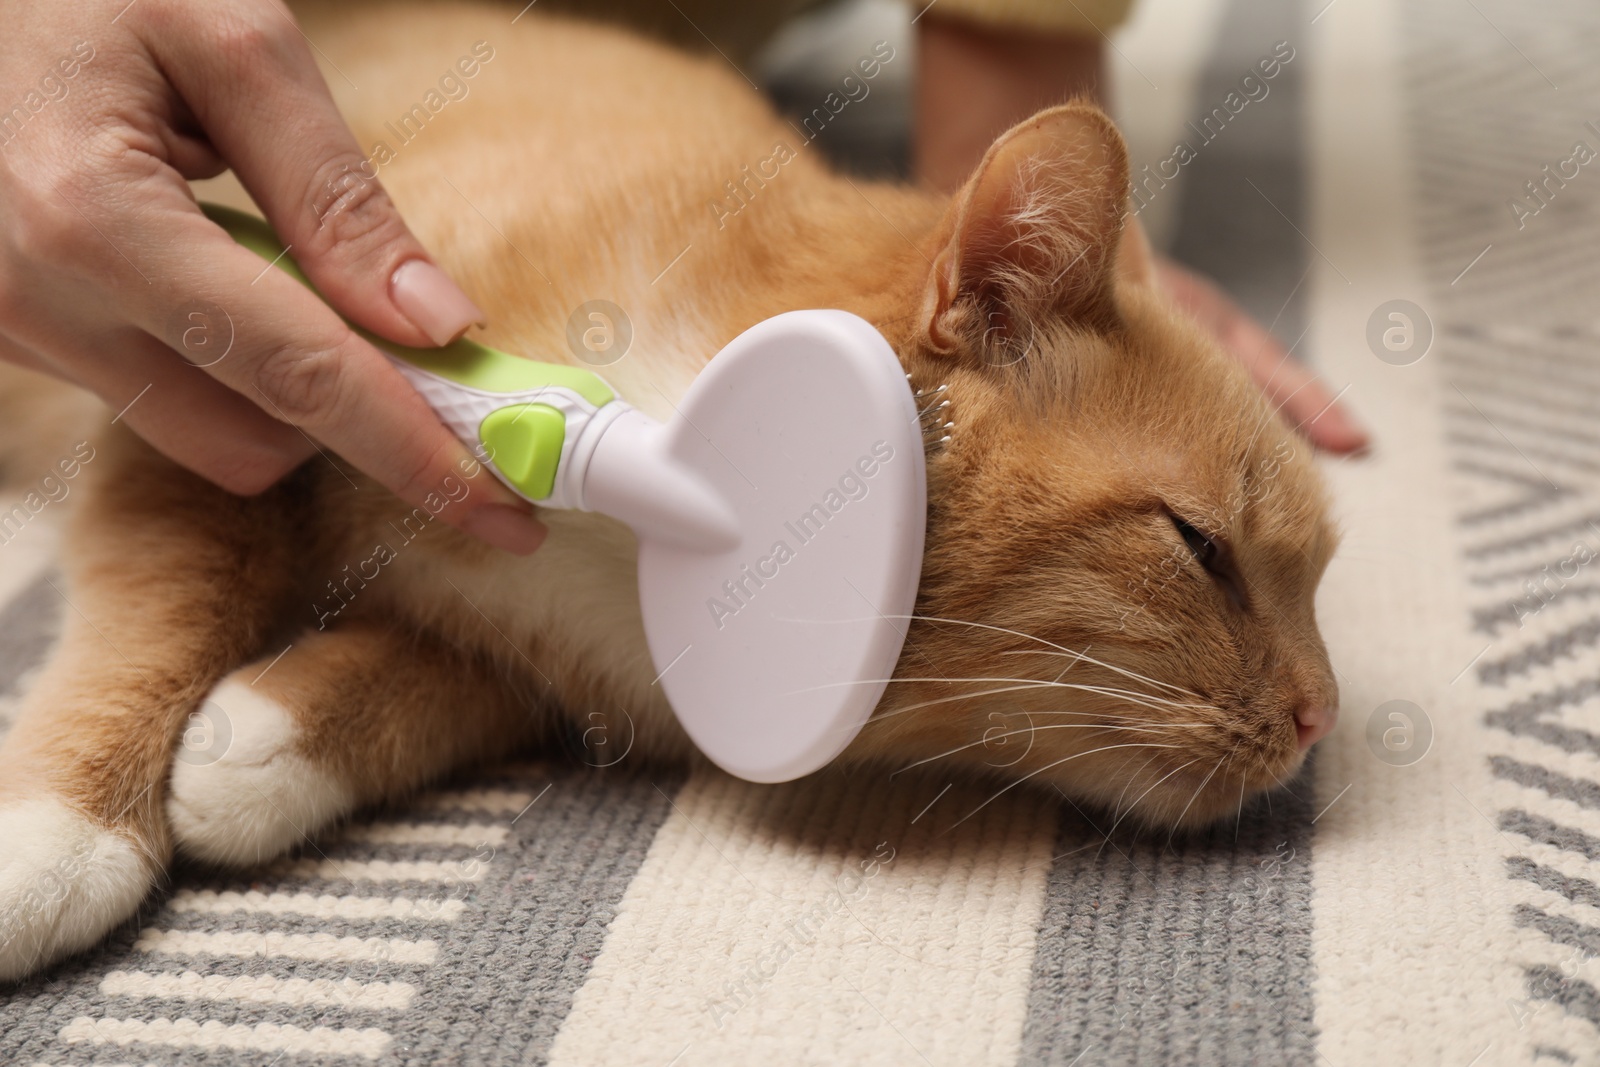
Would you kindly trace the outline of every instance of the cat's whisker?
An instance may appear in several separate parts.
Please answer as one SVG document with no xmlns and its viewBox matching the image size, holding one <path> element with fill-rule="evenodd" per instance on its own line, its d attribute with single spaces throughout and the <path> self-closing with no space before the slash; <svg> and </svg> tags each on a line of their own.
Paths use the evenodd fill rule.
<svg viewBox="0 0 1600 1067">
<path fill-rule="evenodd" d="M 1200 694 L 1179 686 L 1157 680 L 1133 671 L 1110 664 L 1078 651 L 1021 631 L 989 624 L 943 617 L 911 614 L 907 615 L 888 615 L 883 617 L 970 626 L 1012 635 L 1047 646 L 1063 654 L 1087 661 L 1130 678 L 1198 698 Z"/>
<path fill-rule="evenodd" d="M 1166 707 L 1200 710 L 1221 711 L 1213 705 L 1189 703 L 1174 701 L 1155 695 L 1115 687 L 1065 682 L 1054 680 L 1049 681 L 1039 680 L 1041 685 L 1051 688 L 1062 688 L 1111 697 L 1154 710 Z M 993 679 L 1010 681 L 1019 679 Z"/>
<path fill-rule="evenodd" d="M 961 693 L 929 700 L 873 716 L 869 723 L 882 722 L 908 712 L 947 703 L 958 701 L 1046 687 L 1046 683 L 1039 681 L 1031 681 L 1024 684 L 1011 685 L 1000 688 Z M 997 681 L 1013 681 L 1009 679 L 991 679 Z M 970 679 L 969 681 L 985 681 L 982 679 Z"/>
<path fill-rule="evenodd" d="M 1152 791 L 1178 772 L 1199 761 L 1199 756 L 1175 768 L 1151 785 L 1132 802 L 1124 813 L 1116 819 L 1107 834 L 1107 842 L 1111 836 L 1126 816 L 1131 813 L 1140 801 Z"/>
<path fill-rule="evenodd" d="M 1073 716 L 1094 718 L 1109 722 L 1140 726 L 1158 727 L 1164 729 L 1220 729 L 1223 724 L 1207 722 L 1189 722 L 1171 723 L 1154 719 L 1140 719 L 1124 716 L 1105 716 L 1095 712 L 1089 712 L 1062 709 L 1058 710 L 1029 710 L 1027 714 L 1041 716 Z"/>
<path fill-rule="evenodd" d="M 1170 723 L 1166 720 L 1151 718 L 1140 718 L 1136 720 L 1130 716 L 1113 714 L 1105 711 L 1063 707 L 1051 709 L 1028 709 L 1030 713 L 1042 715 L 1075 715 L 1087 717 L 1097 717 L 1117 721 L 1135 721 L 1153 723 L 1163 725 L 1201 725 L 1221 729 L 1227 725 L 1223 721 Z M 1212 711 L 1220 710 L 1210 706 L 1188 706 L 1191 710 Z M 1052 684 L 1041 681 L 1037 685 L 1042 688 L 1052 688 Z"/>
<path fill-rule="evenodd" d="M 1131 785 L 1137 780 L 1139 775 L 1153 762 L 1159 757 L 1159 753 L 1153 753 L 1129 778 L 1113 806 L 1113 829 L 1118 820 L 1121 810 L 1122 801 Z"/>
<path fill-rule="evenodd" d="M 914 768 L 945 758 L 958 752 L 1010 738 L 1047 730 L 1072 729 L 1091 729 L 1103 732 L 1118 731 L 1152 733 L 1159 733 L 1161 730 L 1118 725 L 1080 724 L 1057 724 L 1037 725 L 1031 724 L 1025 728 L 1021 728 L 994 735 L 988 735 L 976 741 L 957 746 L 944 752 L 908 764 L 891 773 L 891 778 Z"/>
<path fill-rule="evenodd" d="M 1174 702 L 1154 695 L 1107 687 L 1020 677 L 943 677 L 913 676 L 872 679 L 863 679 L 831 683 L 792 691 L 789 695 L 857 685 L 901 683 L 960 683 L 967 684 L 996 682 L 1015 683 L 1014 689 L 1045 688 L 1062 688 L 1104 695 L 1156 710 L 1163 706 L 1187 708 L 1193 710 L 1220 710 L 1211 705 L 1199 705 Z M 898 709 L 879 718 L 884 718 L 921 707 L 943 702 L 1013 690 L 1002 689 L 981 693 L 958 694 Z"/>
<path fill-rule="evenodd" d="M 1084 652 L 1069 649 L 1065 650 L 1048 652 L 1034 649 L 1033 654 L 1063 657 L 1070 656 L 1076 661 L 1086 661 L 1138 682 L 1142 682 L 1178 693 L 1199 698 L 1199 694 L 1180 686 L 1169 684 L 1131 669 L 1122 667 L 1091 656 Z"/>
<path fill-rule="evenodd" d="M 1160 710 L 1165 707 L 1199 710 L 1220 711 L 1215 706 L 1180 703 L 1159 700 L 1146 694 L 1134 693 L 1130 691 L 1072 683 L 1050 682 L 1044 684 L 1050 688 L 1065 688 L 1108 697 L 1153 710 Z"/>
<path fill-rule="evenodd" d="M 1260 421 L 1246 446 L 1244 454 L 1248 454 L 1263 430 L 1275 416 L 1279 414 L 1287 404 L 1300 390 L 1304 388 L 1311 383 L 1308 381 L 1289 394 L 1274 408 L 1268 401 L 1269 412 Z M 1290 363 L 1294 349 L 1309 330 L 1309 325 L 1288 349 L 1275 365 L 1267 383 L 1262 386 L 1263 393 L 1268 394 L 1279 373 Z M 1290 295 L 1290 301 L 1303 283 L 1307 275 L 1303 274 L 1301 278 Z M 1269 325 L 1268 329 L 1269 333 L 1274 328 Z M 1276 316 L 1273 323 L 1276 324 Z"/>
<path fill-rule="evenodd" d="M 1004 677 L 950 677 L 908 676 L 904 677 L 871 678 L 829 683 L 790 691 L 784 695 L 794 695 L 857 685 L 900 683 L 967 683 L 1012 682 L 1048 685 L 1046 680 L 1034 678 Z"/>
<path fill-rule="evenodd" d="M 1079 683 L 1051 683 L 1071 686 L 1082 691 L 1098 693 L 1104 695 L 1132 700 L 1146 707 L 1156 705 L 1166 707 L 1196 710 L 1220 711 L 1215 705 L 1203 703 L 1194 703 L 1169 700 L 1155 695 L 1114 687 L 1086 685 Z"/>
<path fill-rule="evenodd" d="M 973 682 L 989 681 L 1017 683 L 1001 688 L 956 694 L 924 701 L 876 716 L 876 720 L 884 720 L 906 712 L 940 704 L 1010 692 L 1045 689 L 1067 689 L 1092 693 L 1157 711 L 1163 710 L 1162 705 L 1149 703 L 1143 694 L 1129 695 L 1124 692 L 1096 687 L 1036 679 L 1004 678 L 985 679 L 954 679 L 950 681 Z M 1191 710 L 1219 710 L 1205 705 L 1171 705 Z M 1073 712 L 1063 711 L 1040 712 L 1046 714 L 1068 714 Z M 928 681 L 931 679 L 899 679 L 903 681 Z"/>
<path fill-rule="evenodd" d="M 1065 658 L 1070 656 L 1076 661 L 1083 660 L 1116 672 L 1131 679 L 1159 686 L 1199 698 L 1199 694 L 1183 688 L 1165 683 L 1130 669 L 1113 665 L 1073 650 L 1051 651 L 1033 649 L 1031 650 L 1003 650 L 1000 655 L 1039 655 Z"/>
<path fill-rule="evenodd" d="M 1207 703 L 1198 704 L 1174 700 L 1156 694 L 1113 686 L 1102 686 L 1098 689 L 1103 692 L 1137 696 L 1142 698 L 1156 701 L 1175 707 L 1202 708 L 1212 710 L 1219 710 L 1214 705 Z M 999 653 L 1002 655 L 1057 655 L 1059 654 L 1025 650 L 1014 650 Z"/>
<path fill-rule="evenodd" d="M 1098 710 L 1088 710 L 1066 707 L 1025 710 L 1028 714 L 1039 715 L 1074 716 L 1101 719 L 1106 721 L 1134 723 L 1144 725 L 1166 725 L 1165 720 L 1131 715 L 1120 715 Z M 1034 688 L 1051 688 L 1051 684 L 1040 681 Z"/>
<path fill-rule="evenodd" d="M 1126 729 L 1133 728 L 1148 728 L 1157 732 L 1180 729 L 1211 730 L 1222 728 L 1222 724 L 1206 722 L 1184 722 L 1174 723 L 1151 719 L 1142 719 L 1123 716 L 1104 716 L 1094 713 L 1066 710 L 1030 710 L 1025 712 L 1017 712 L 1012 714 L 1025 714 L 1031 717 L 1045 718 L 1055 716 L 1069 716 L 1090 718 L 1105 724 L 1107 729 L 1116 728 Z"/>
<path fill-rule="evenodd" d="M 1269 767 L 1268 772 L 1273 779 L 1275 786 L 1283 789 L 1287 792 L 1291 792 L 1287 787 L 1287 779 L 1272 772 Z M 1270 790 L 1267 795 L 1270 797 Z M 1299 769 L 1297 764 L 1295 769 Z"/>
<path fill-rule="evenodd" d="M 1169 835 L 1165 848 L 1169 849 L 1177 831 L 1182 825 L 1183 819 L 1195 801 L 1218 771 L 1228 757 L 1224 756 L 1219 759 L 1212 769 L 1199 784 L 1182 810 L 1174 821 L 1173 828 Z"/>
<path fill-rule="evenodd" d="M 1108 751 L 1124 748 L 1146 747 L 1151 748 L 1182 748 L 1177 745 L 1163 745 L 1148 743 L 1131 743 L 1107 746 L 1068 756 L 1045 765 L 1005 785 L 987 800 L 954 824 L 952 830 L 974 816 L 1005 793 L 1038 775 L 1070 761 Z"/>
<path fill-rule="evenodd" d="M 1254 445 L 1261 433 L 1298 393 L 1312 383 L 1309 379 L 1289 393 L 1274 407 L 1270 407 L 1269 411 L 1260 421 L 1246 446 L 1246 454 Z M 1278 365 L 1279 369 L 1289 361 L 1290 357 L 1287 353 L 1280 361 Z"/>
<path fill-rule="evenodd" d="M 1242 822 L 1242 808 L 1247 781 L 1244 775 L 1241 774 L 1241 780 L 1238 807 L 1236 815 L 1235 840 L 1235 844 L 1237 844 Z"/>
</svg>

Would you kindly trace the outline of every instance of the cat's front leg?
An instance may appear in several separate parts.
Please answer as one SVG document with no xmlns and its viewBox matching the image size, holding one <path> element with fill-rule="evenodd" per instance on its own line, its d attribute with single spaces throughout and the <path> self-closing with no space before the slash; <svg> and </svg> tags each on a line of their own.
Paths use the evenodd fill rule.
<svg viewBox="0 0 1600 1067">
<path fill-rule="evenodd" d="M 258 653 L 292 583 L 294 490 L 285 488 L 248 501 L 230 496 L 171 466 L 130 436 L 104 441 L 63 546 L 66 574 L 55 582 L 65 601 L 63 636 L 0 749 L 0 982 L 19 979 L 70 953 L 91 945 L 132 913 L 163 874 L 172 849 L 163 806 L 173 748 L 186 719 L 225 673 Z"/>
<path fill-rule="evenodd" d="M 70 795 L 43 790 L 30 797 L 13 796 L 0 803 L 0 838 L 5 856 L 0 862 L 0 983 L 22 979 L 58 958 L 94 945 L 106 932 L 133 913 L 157 879 L 163 863 L 138 836 L 120 833 L 105 820 L 89 815 Z"/>
<path fill-rule="evenodd" d="M 480 659 L 457 652 L 438 638 L 386 622 L 353 620 L 328 630 L 304 633 L 277 659 L 268 658 L 232 673 L 206 700 L 196 743 L 181 746 L 174 757 L 167 811 L 178 848 L 192 858 L 223 865 L 248 865 L 281 855 L 357 808 L 401 796 L 463 765 L 511 754 L 535 738 L 540 718 L 530 692 Z"/>
</svg>

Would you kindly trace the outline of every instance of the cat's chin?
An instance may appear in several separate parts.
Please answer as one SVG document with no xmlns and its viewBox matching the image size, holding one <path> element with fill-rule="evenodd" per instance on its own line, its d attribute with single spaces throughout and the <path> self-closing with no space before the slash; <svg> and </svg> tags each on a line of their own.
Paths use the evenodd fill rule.
<svg viewBox="0 0 1600 1067">
<path fill-rule="evenodd" d="M 1284 783 L 1293 779 L 1304 762 L 1297 756 L 1278 774 L 1262 773 L 1256 781 L 1247 780 L 1242 791 L 1238 777 L 1220 785 L 1214 780 L 1197 794 L 1175 790 L 1152 815 L 1151 825 L 1164 831 L 1185 834 L 1201 833 L 1219 824 L 1235 822 L 1247 808 L 1264 796 L 1284 792 Z"/>
<path fill-rule="evenodd" d="M 57 798 L 37 797 L 0 805 L 0 839 L 6 842 L 6 857 L 0 868 L 0 983 L 16 982 L 59 959 L 95 944 L 111 929 L 134 913 L 154 882 L 154 870 L 131 840 L 102 828 Z"/>
<path fill-rule="evenodd" d="M 1056 789 L 1091 814 L 1096 825 L 1103 830 L 1122 828 L 1134 833 L 1164 836 L 1200 834 L 1219 824 L 1232 823 L 1264 795 L 1281 792 L 1304 765 L 1303 753 L 1254 770 L 1241 782 L 1239 775 L 1178 774 L 1154 784 L 1144 779 L 1085 790 L 1082 781 L 1055 783 Z"/>
</svg>

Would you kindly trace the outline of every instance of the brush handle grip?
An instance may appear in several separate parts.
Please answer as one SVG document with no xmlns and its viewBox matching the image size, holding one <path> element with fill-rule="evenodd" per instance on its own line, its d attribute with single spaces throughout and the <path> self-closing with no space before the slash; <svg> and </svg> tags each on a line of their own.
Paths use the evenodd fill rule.
<svg viewBox="0 0 1600 1067">
<path fill-rule="evenodd" d="M 396 344 L 351 323 L 352 329 L 387 355 L 447 425 L 507 485 L 525 499 L 550 507 L 583 507 L 582 477 L 568 460 L 579 451 L 587 459 L 599 431 L 626 407 L 607 383 L 593 372 L 567 365 L 528 360 L 463 338 L 443 347 L 423 349 Z M 267 222 L 257 217 L 215 204 L 200 204 L 202 211 L 241 245 L 317 292 Z M 609 417 L 591 425 L 603 409 Z"/>
</svg>

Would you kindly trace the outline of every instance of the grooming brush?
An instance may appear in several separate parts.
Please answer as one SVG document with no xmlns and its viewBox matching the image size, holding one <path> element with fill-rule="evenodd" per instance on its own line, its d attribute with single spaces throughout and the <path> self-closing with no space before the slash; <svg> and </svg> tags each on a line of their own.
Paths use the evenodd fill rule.
<svg viewBox="0 0 1600 1067">
<path fill-rule="evenodd" d="M 950 442 L 955 423 L 949 419 L 951 405 L 948 393 L 948 385 L 944 384 L 925 390 L 916 387 L 911 375 L 907 373 L 906 378 L 913 391 L 913 401 L 918 407 L 918 413 L 925 450 L 941 449 Z"/>
<path fill-rule="evenodd" d="M 412 349 L 357 330 L 387 355 L 447 424 L 509 489 L 538 506 L 597 511 L 626 523 L 637 535 L 639 593 L 648 647 L 666 697 L 689 736 L 710 759 L 734 775 L 756 782 L 787 781 L 819 769 L 845 748 L 867 721 L 894 670 L 918 588 L 926 517 L 924 434 L 948 439 L 943 396 L 915 396 L 891 347 L 868 322 L 841 310 L 809 310 L 784 313 L 751 327 L 711 358 L 664 424 L 631 407 L 597 374 L 571 365 L 534 362 L 463 339 L 439 349 Z M 203 204 L 203 211 L 241 244 L 311 286 L 265 221 L 226 208 Z"/>
</svg>

